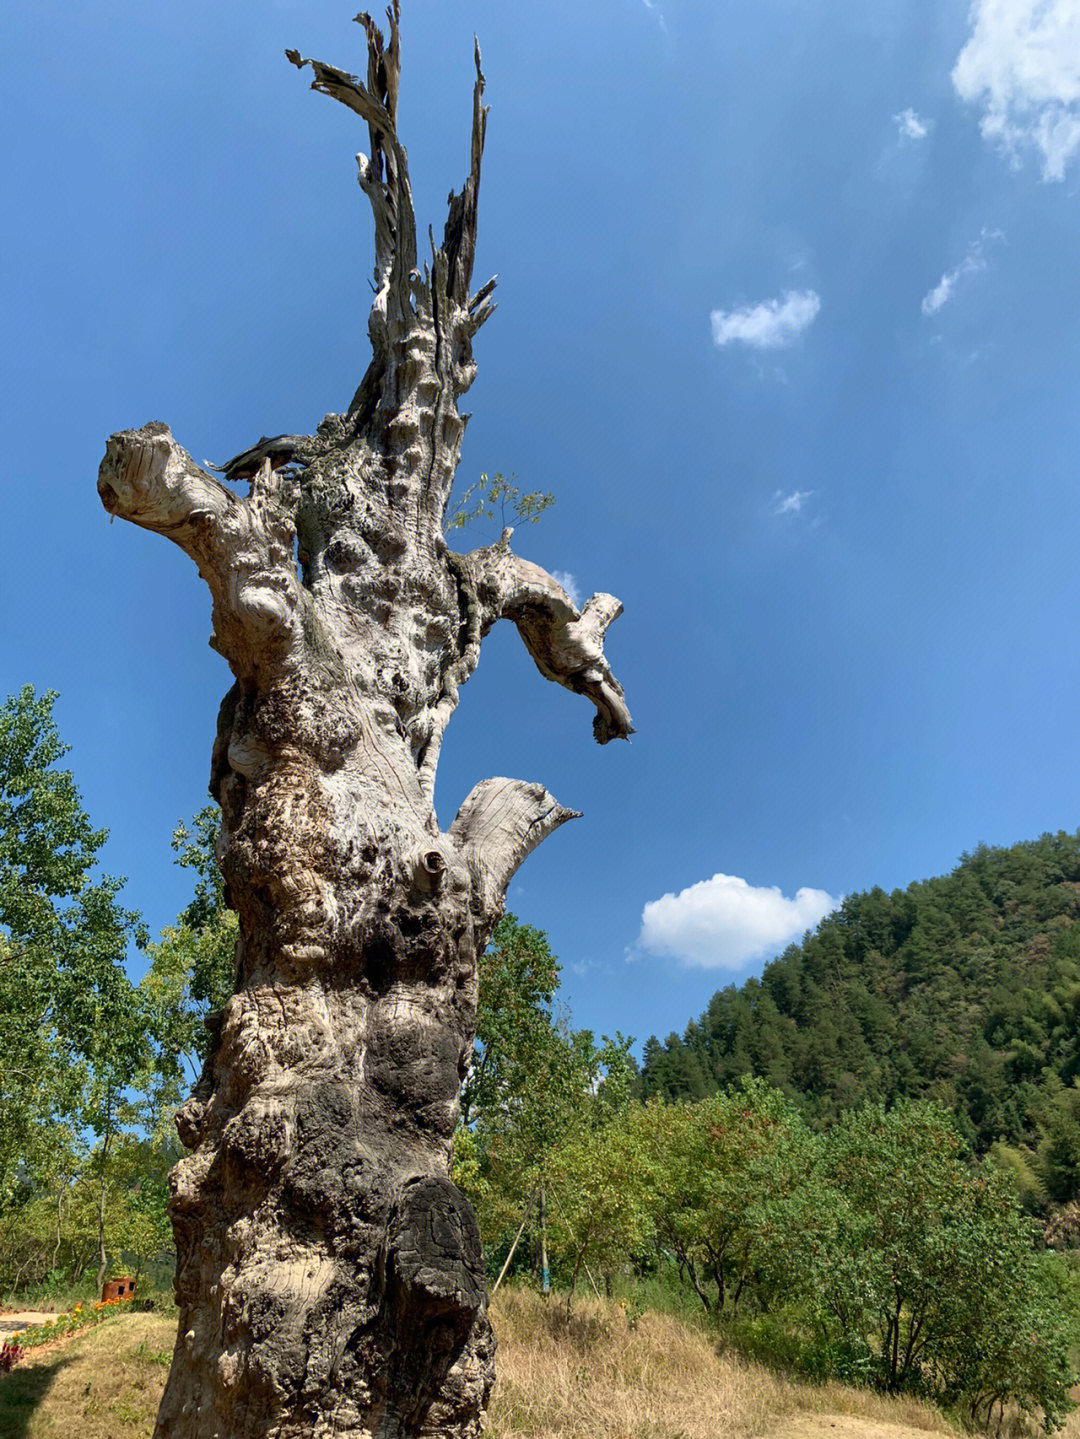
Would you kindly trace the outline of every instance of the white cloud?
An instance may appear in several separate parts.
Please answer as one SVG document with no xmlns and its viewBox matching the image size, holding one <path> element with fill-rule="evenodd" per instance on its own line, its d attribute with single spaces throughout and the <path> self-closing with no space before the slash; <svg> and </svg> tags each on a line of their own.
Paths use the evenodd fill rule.
<svg viewBox="0 0 1080 1439">
<path fill-rule="evenodd" d="M 970 13 L 972 29 L 952 72 L 953 85 L 963 100 L 982 106 L 981 131 L 985 138 L 999 144 L 1017 165 L 1025 150 L 1034 150 L 1040 157 L 1044 181 L 1062 181 L 1068 164 L 1080 151 L 1080 4 L 1075 0 L 973 0 Z"/>
<path fill-rule="evenodd" d="M 802 492 L 797 490 L 786 496 L 779 489 L 773 497 L 774 503 L 773 514 L 778 516 L 799 513 L 803 508 L 806 501 L 815 493 L 811 491 Z"/>
<path fill-rule="evenodd" d="M 553 578 L 565 590 L 575 607 L 580 609 L 583 601 L 583 597 L 576 578 L 572 573 L 556 570 L 551 573 Z"/>
<path fill-rule="evenodd" d="M 986 270 L 989 262 L 985 253 L 987 242 L 1005 239 L 1000 229 L 991 231 L 984 229 L 978 238 L 970 243 L 962 260 L 953 268 L 944 273 L 938 283 L 923 298 L 921 304 L 922 313 L 926 316 L 935 315 L 952 298 L 959 284 L 966 279 Z"/>
<path fill-rule="evenodd" d="M 732 311 L 714 310 L 710 316 L 714 343 L 720 348 L 737 341 L 759 349 L 780 348 L 791 344 L 815 319 L 821 307 L 820 298 L 814 290 L 785 292 L 782 297 Z"/>
<path fill-rule="evenodd" d="M 669 893 L 644 905 L 640 933 L 632 953 L 648 953 L 677 960 L 687 966 L 740 970 L 750 962 L 774 954 L 837 907 L 840 901 L 820 889 L 800 888 L 793 899 L 786 898 L 777 887 L 754 887 L 739 877 L 719 873 L 676 894 Z"/>
<path fill-rule="evenodd" d="M 926 138 L 931 127 L 931 121 L 920 118 L 912 108 L 908 108 L 892 117 L 897 125 L 901 138 L 914 141 L 918 141 Z"/>
<path fill-rule="evenodd" d="M 662 31 L 666 34 L 667 28 L 664 15 L 655 2 L 655 0 L 643 0 L 644 7 L 653 15 Z"/>
</svg>

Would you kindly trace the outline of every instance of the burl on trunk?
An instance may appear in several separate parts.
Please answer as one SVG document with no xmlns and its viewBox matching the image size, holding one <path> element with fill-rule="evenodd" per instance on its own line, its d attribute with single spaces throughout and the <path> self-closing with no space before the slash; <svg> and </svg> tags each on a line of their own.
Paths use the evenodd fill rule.
<svg viewBox="0 0 1080 1439">
<path fill-rule="evenodd" d="M 470 793 L 448 831 L 440 831 L 431 800 L 442 736 L 487 631 L 500 617 L 513 620 L 543 676 L 591 699 L 600 743 L 632 731 L 622 692 L 603 655 L 603 633 L 622 608 L 610 595 L 594 595 L 580 612 L 552 576 L 512 554 L 508 531 L 497 544 L 459 556 L 446 547 L 442 524 L 465 426 L 457 404 L 474 379 L 473 336 L 492 312 L 494 281 L 470 292 L 486 113 L 478 51 L 469 176 L 451 199 L 443 242 L 420 269 L 406 156 L 395 130 L 400 51 L 397 3 L 385 37 L 365 13 L 368 66 L 365 80 L 287 51 L 295 66 L 312 66 L 315 89 L 352 108 L 369 126 L 371 157 L 358 156 L 360 185 L 375 211 L 375 297 L 368 323 L 374 358 L 346 413 L 326 415 L 314 435 L 265 439 L 221 468 L 228 482 L 247 482 L 243 496 L 196 464 L 160 422 L 110 437 L 97 486 L 106 511 L 169 537 L 193 557 L 213 596 L 214 644 L 236 676 L 220 710 L 210 786 L 223 812 L 219 858 L 240 923 L 236 993 L 216 1019 L 211 1058 L 177 1121 L 188 1154 L 172 1173 L 180 1332 L 156 1432 L 159 1437 L 477 1435 L 494 1370 L 480 1242 L 471 1208 L 448 1177 L 459 1090 L 474 1038 L 478 953 L 487 942 L 512 874 L 538 843 L 571 816 L 540 784 L 489 778 Z"/>
</svg>

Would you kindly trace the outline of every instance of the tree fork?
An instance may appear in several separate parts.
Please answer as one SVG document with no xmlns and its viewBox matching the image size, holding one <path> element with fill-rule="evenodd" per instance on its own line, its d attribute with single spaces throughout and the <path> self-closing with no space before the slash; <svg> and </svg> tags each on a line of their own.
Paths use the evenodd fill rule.
<svg viewBox="0 0 1080 1439">
<path fill-rule="evenodd" d="M 600 743 L 632 732 L 623 694 L 603 655 L 604 631 L 622 608 L 611 596 L 595 595 L 580 611 L 551 575 L 511 554 L 509 531 L 496 545 L 454 556 L 443 541 L 443 520 L 465 429 L 457 404 L 476 374 L 471 341 L 493 310 L 494 280 L 470 294 L 486 113 L 477 47 L 469 175 L 450 201 L 443 241 L 420 271 L 406 152 L 395 131 L 400 65 L 399 5 L 388 9 L 388 37 L 363 13 L 369 63 L 365 80 L 289 51 L 289 60 L 314 72 L 313 88 L 346 105 L 368 123 L 370 156 L 358 156 L 360 185 L 375 214 L 375 295 L 368 324 L 373 358 L 346 412 L 327 415 L 314 434 L 265 437 L 220 467 L 226 483 L 195 463 L 159 421 L 109 437 L 97 484 L 105 510 L 177 542 L 194 559 L 212 594 L 215 645 L 236 678 L 220 709 L 210 785 L 223 814 L 218 857 L 239 922 L 236 993 L 213 1022 L 209 1059 L 176 1124 L 188 1154 L 171 1174 L 180 1327 L 156 1432 L 158 1439 L 321 1439 L 328 1435 L 477 1436 L 493 1377 L 493 1351 L 479 1238 L 470 1206 L 448 1178 L 459 1091 L 475 1035 L 477 967 L 513 874 L 531 849 L 573 815 L 537 784 L 491 778 L 476 786 L 445 833 L 431 805 L 441 738 L 488 629 L 501 617 L 514 622 L 542 675 L 591 700 Z"/>
</svg>

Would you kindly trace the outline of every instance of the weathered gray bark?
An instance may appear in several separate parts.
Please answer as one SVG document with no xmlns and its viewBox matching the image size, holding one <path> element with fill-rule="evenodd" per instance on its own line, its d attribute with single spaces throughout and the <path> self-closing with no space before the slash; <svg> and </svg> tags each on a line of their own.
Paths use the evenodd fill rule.
<svg viewBox="0 0 1080 1439">
<path fill-rule="evenodd" d="M 603 632 L 621 608 L 611 596 L 594 596 L 580 612 L 551 576 L 511 554 L 508 538 L 463 557 L 447 550 L 441 528 L 465 425 L 457 404 L 473 380 L 472 338 L 492 310 L 493 281 L 470 293 L 486 114 L 478 50 L 469 177 L 450 203 L 443 243 L 419 270 L 406 156 L 394 129 L 400 53 L 396 2 L 386 39 L 365 14 L 369 67 L 364 81 L 288 51 L 293 63 L 314 69 L 314 88 L 346 104 L 369 124 L 371 158 L 358 157 L 360 182 L 375 214 L 375 298 L 368 323 L 374 358 L 346 413 L 327 415 L 314 435 L 265 439 L 222 467 L 227 480 L 250 482 L 243 497 L 195 463 L 160 422 L 110 437 L 97 484 L 105 510 L 172 539 L 193 557 L 213 595 L 214 644 L 237 680 L 221 706 L 210 785 L 222 809 L 220 861 L 240 924 L 237 991 L 216 1021 L 211 1057 L 177 1124 L 189 1153 L 172 1174 L 180 1332 L 156 1433 L 163 1439 L 352 1435 L 476 1435 L 493 1375 L 493 1352 L 477 1228 L 468 1204 L 449 1180 L 450 1147 L 476 1015 L 476 958 L 501 912 L 507 883 L 528 852 L 571 816 L 540 785 L 495 778 L 476 786 L 445 833 L 431 806 L 439 747 L 462 684 L 476 667 L 482 635 L 501 617 L 514 621 L 543 675 L 592 700 L 599 742 L 630 733 L 629 715 L 603 654 Z"/>
</svg>

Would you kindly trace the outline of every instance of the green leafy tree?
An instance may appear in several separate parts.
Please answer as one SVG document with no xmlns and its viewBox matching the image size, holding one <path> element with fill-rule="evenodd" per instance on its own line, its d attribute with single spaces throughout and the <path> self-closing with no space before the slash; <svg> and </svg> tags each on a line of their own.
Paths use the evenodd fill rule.
<svg viewBox="0 0 1080 1439">
<path fill-rule="evenodd" d="M 1046 1087 L 1046 1098 L 1037 1106 L 1035 1119 L 1038 1136 L 1034 1164 L 1049 1197 L 1057 1203 L 1064 1204 L 1080 1196 L 1080 1077 L 1069 1085 L 1049 1082 Z"/>
<path fill-rule="evenodd" d="M 1029 1148 L 1021 1146 L 1011 1146 L 1000 1140 L 990 1147 L 987 1160 L 997 1168 L 1010 1176 L 1022 1205 L 1028 1212 L 1038 1212 L 1044 1208 L 1047 1200 L 1046 1186 L 1040 1173 L 1036 1157 Z"/>
<path fill-rule="evenodd" d="M 155 1064 L 145 1083 L 150 1129 L 171 1131 L 171 1116 L 206 1055 L 209 1039 L 206 1020 L 225 1005 L 235 987 L 236 915 L 227 905 L 223 880 L 214 853 L 220 822 L 218 807 L 210 805 L 198 812 L 189 825 L 179 824 L 171 840 L 178 866 L 194 873 L 194 895 L 173 926 L 164 929 L 160 941 L 149 946 L 150 968 L 141 985 L 155 1051 Z"/>
<path fill-rule="evenodd" d="M 0 938 L 0 1211 L 15 1202 L 36 1175 L 40 1177 L 54 1171 L 52 1150 L 45 1137 L 56 1133 L 48 1118 L 73 1106 L 74 1091 L 69 1072 L 56 1066 L 49 1034 L 44 1024 L 51 1003 L 47 979 L 26 949 Z"/>
<path fill-rule="evenodd" d="M 935 1376 L 945 1380 L 939 1397 L 960 1409 L 974 1423 L 990 1428 L 995 1404 L 999 1407 L 998 1426 L 1011 1402 L 1050 1433 L 1060 1428 L 1073 1406 L 1069 1390 L 1077 1379 L 1071 1357 L 1080 1343 L 1080 1285 L 1059 1256 L 1016 1243 L 1013 1251 L 999 1237 L 996 1256 L 997 1288 L 975 1287 L 965 1293 L 966 1310 L 934 1346 Z"/>
<path fill-rule="evenodd" d="M 1033 1247 L 1033 1226 L 1021 1211 L 1010 1176 L 990 1164 L 973 1162 L 948 1111 L 935 1103 L 902 1101 L 889 1111 L 874 1103 L 848 1114 L 818 1142 L 819 1162 L 791 1198 L 786 1225 L 799 1241 L 792 1255 L 792 1275 L 822 1334 L 835 1354 L 861 1352 L 868 1375 L 889 1391 L 917 1387 L 948 1403 L 965 1404 L 973 1414 L 993 1400 L 1010 1400 L 1057 1417 L 1068 1410 L 1069 1350 L 1076 1328 L 1052 1298 L 1055 1281 Z M 1063 1284 L 1065 1268 L 1050 1255 Z"/>
<path fill-rule="evenodd" d="M 466 1126 L 481 1113 L 488 1118 L 518 1110 L 527 1102 L 539 1057 L 562 1044 L 555 1021 L 553 1002 L 559 983 L 560 967 L 544 933 L 507 913 L 496 926 L 490 944 L 478 961 L 478 998 L 477 1031 L 473 1055 L 461 1093 L 461 1120 Z"/>
<path fill-rule="evenodd" d="M 490 1255 L 505 1252 L 524 1215 L 529 1217 L 528 1230 L 540 1265 L 546 1215 L 544 1192 L 552 1155 L 558 1146 L 587 1121 L 601 1081 L 599 1051 L 588 1031 L 573 1031 L 553 1019 L 547 1034 L 542 1033 L 532 1055 L 533 1065 L 523 1090 L 510 1096 L 505 1104 L 486 1110 L 474 1107 L 470 1126 L 460 1128 L 455 1145 L 455 1179 L 474 1201 L 483 1239 Z"/>
<path fill-rule="evenodd" d="M 477 1039 L 462 1093 L 462 1122 L 455 1141 L 454 1177 L 474 1202 L 488 1254 L 505 1255 L 525 1217 L 531 1246 L 538 1257 L 545 1241 L 550 1208 L 545 1199 L 552 1154 L 580 1129 L 592 1127 L 626 1103 L 637 1085 L 637 1072 L 629 1053 L 631 1041 L 620 1034 L 597 1045 L 591 1031 L 573 1029 L 555 1010 L 560 967 L 543 932 L 508 915 L 498 923 L 486 953 L 480 958 Z"/>
<path fill-rule="evenodd" d="M 522 1196 L 530 1186 L 529 1176 L 542 1167 L 546 1154 L 581 1119 L 584 1098 L 596 1094 L 601 1078 L 601 1052 L 588 1031 L 573 1031 L 553 1008 L 560 967 L 543 932 L 508 915 L 498 923 L 490 945 L 480 961 L 477 1039 L 472 1062 L 462 1092 L 462 1123 L 475 1128 L 493 1161 L 502 1168 L 507 1184 Z"/>
<path fill-rule="evenodd" d="M 673 1255 L 707 1313 L 735 1317 L 749 1287 L 759 1302 L 768 1289 L 784 1238 L 784 1225 L 776 1220 L 776 1209 L 792 1192 L 805 1174 L 811 1138 L 797 1109 L 787 1098 L 760 1081 L 750 1080 L 721 1095 L 695 1103 L 667 1104 L 653 1100 L 627 1118 L 645 1163 L 645 1203 L 659 1244 Z"/>
<path fill-rule="evenodd" d="M 565 1255 L 568 1274 L 567 1307 L 569 1312 L 583 1268 L 611 1274 L 653 1243 L 653 1217 L 647 1204 L 647 1162 L 636 1127 L 625 1122 L 625 1113 L 616 1112 L 599 1124 L 575 1126 L 548 1156 L 545 1173 L 546 1192 L 550 1203 L 550 1231 L 553 1248 Z"/>
<path fill-rule="evenodd" d="M 112 1168 L 116 1207 L 122 1217 L 123 1231 L 118 1237 L 119 1246 L 138 1272 L 150 1269 L 156 1282 L 171 1282 L 174 1257 L 173 1233 L 167 1212 L 169 1196 L 168 1173 L 183 1152 L 174 1134 L 147 1134 L 124 1135 Z"/>
<path fill-rule="evenodd" d="M 123 965 L 129 945 L 145 938 L 138 916 L 118 904 L 120 881 L 97 872 L 98 854 L 108 834 L 90 824 L 71 772 L 57 767 L 68 748 L 61 742 L 52 714 L 56 694 L 37 695 L 28 686 L 0 706 L 0 1206 L 31 1198 L 71 1169 L 82 1145 L 74 1136 L 89 1131 L 98 1141 L 90 1161 L 97 1174 L 99 1255 L 103 1273 L 107 1262 L 105 1218 L 108 1164 L 115 1138 L 132 1116 L 125 1094 L 145 1061 L 145 1032 L 137 996 Z M 58 1136 L 70 1137 L 64 1154 L 58 1148 Z"/>
</svg>

